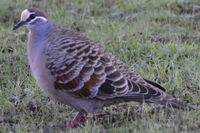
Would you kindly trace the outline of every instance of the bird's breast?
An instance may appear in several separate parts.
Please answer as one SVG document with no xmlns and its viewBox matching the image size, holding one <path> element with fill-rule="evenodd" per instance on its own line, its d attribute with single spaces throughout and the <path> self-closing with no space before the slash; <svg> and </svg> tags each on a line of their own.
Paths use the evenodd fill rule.
<svg viewBox="0 0 200 133">
<path fill-rule="evenodd" d="M 46 59 L 45 50 L 47 49 L 47 45 L 45 43 L 39 42 L 29 39 L 28 42 L 27 50 L 29 63 L 32 73 L 37 82 L 42 90 L 50 96 L 54 93 L 55 89 L 54 90 L 53 79 L 51 76 L 49 71 L 46 67 Z"/>
</svg>

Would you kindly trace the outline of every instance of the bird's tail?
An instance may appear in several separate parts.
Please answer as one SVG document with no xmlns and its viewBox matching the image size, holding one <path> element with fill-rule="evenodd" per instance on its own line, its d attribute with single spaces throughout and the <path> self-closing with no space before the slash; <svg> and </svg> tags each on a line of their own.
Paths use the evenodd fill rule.
<svg viewBox="0 0 200 133">
<path fill-rule="evenodd" d="M 154 103 L 157 103 L 163 105 L 167 107 L 169 107 L 185 110 L 194 110 L 195 108 L 182 102 L 182 101 L 169 95 L 165 96 L 167 97 L 157 100 L 159 99 L 152 99 L 153 104 Z"/>
</svg>

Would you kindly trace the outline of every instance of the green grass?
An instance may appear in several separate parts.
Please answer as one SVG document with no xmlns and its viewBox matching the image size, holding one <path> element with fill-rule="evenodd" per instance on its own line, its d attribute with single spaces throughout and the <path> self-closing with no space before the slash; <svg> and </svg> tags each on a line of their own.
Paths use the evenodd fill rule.
<svg viewBox="0 0 200 133">
<path fill-rule="evenodd" d="M 118 133 L 157 133 L 180 132 L 184 133 L 191 132 L 200 132 L 200 53 L 200 5 L 199 0 L 133 0 L 60 0 L 32 0 L 28 1 L 18 0 L 1 0 L 0 9 L 0 133 L 14 132 L 18 133 L 25 132 L 40 132 L 101 133 L 105 132 Z M 52 127 L 52 125 L 69 121 L 75 115 L 76 111 L 69 107 L 55 102 L 51 100 L 42 92 L 31 74 L 27 60 L 26 49 L 26 36 L 27 30 L 23 29 L 12 32 L 12 26 L 19 18 L 20 14 L 23 9 L 29 7 L 35 7 L 44 9 L 55 23 L 59 25 L 79 32 L 102 44 L 115 55 L 135 69 L 144 77 L 159 83 L 166 88 L 167 92 L 182 99 L 187 103 L 196 105 L 197 110 L 193 111 L 188 111 L 159 109 L 157 106 L 144 104 L 129 103 L 112 106 L 98 112 L 100 114 L 95 117 L 90 117 L 85 126 L 82 126 L 75 129 L 65 129 L 56 127 Z"/>
</svg>

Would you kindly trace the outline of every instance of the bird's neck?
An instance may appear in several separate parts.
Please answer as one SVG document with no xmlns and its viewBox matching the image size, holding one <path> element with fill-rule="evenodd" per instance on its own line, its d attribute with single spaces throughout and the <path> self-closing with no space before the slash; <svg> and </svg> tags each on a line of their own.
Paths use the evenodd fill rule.
<svg viewBox="0 0 200 133">
<path fill-rule="evenodd" d="M 44 25 L 39 28 L 29 29 L 28 42 L 27 48 L 29 59 L 29 61 L 33 63 L 37 57 L 38 56 L 43 54 L 47 47 L 47 43 L 46 45 L 45 41 L 48 37 L 48 35 L 51 31 L 52 29 L 53 31 L 53 24 L 49 23 Z"/>
<path fill-rule="evenodd" d="M 49 22 L 49 23 L 43 25 L 39 27 L 33 29 L 29 29 L 30 33 L 29 31 L 29 39 L 28 37 L 29 43 L 33 44 L 37 44 L 41 43 L 45 38 L 46 40 L 47 35 L 53 27 L 54 26 L 53 24 Z"/>
</svg>

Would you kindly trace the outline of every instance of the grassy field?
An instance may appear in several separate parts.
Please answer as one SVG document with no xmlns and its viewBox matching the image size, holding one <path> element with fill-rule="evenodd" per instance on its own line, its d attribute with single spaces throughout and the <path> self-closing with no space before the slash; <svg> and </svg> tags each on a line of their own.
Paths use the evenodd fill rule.
<svg viewBox="0 0 200 133">
<path fill-rule="evenodd" d="M 0 133 L 15 132 L 15 133 L 30 132 L 43 132 L 47 133 L 51 132 L 88 133 L 174 133 L 191 133 L 200 132 L 200 32 L 200 4 L 199 0 L 24 0 L 1 0 L 0 5 Z M 55 127 L 53 125 L 71 120 L 76 113 L 74 109 L 50 100 L 39 88 L 31 74 L 29 66 L 27 62 L 26 47 L 26 34 L 28 31 L 24 28 L 16 31 L 12 31 L 12 26 L 18 20 L 22 9 L 35 7 L 44 9 L 55 23 L 61 26 L 74 30 L 83 34 L 100 43 L 146 78 L 155 81 L 165 87 L 168 93 L 180 98 L 186 103 L 194 105 L 198 108 L 194 111 L 185 111 L 170 109 L 163 109 L 158 106 L 145 104 L 129 103 L 112 106 L 98 112 L 94 117 L 90 117 L 86 124 L 75 129 L 66 129 Z"/>
</svg>

